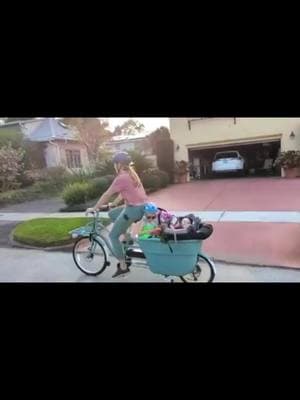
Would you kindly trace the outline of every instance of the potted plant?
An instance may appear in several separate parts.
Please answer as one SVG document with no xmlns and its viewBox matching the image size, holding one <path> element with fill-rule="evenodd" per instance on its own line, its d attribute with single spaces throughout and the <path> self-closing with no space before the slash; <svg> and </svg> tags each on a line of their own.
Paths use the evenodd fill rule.
<svg viewBox="0 0 300 400">
<path fill-rule="evenodd" d="M 187 183 L 188 174 L 189 172 L 188 163 L 185 161 L 183 160 L 179 162 L 176 162 L 175 171 L 175 175 L 176 183 Z"/>
<path fill-rule="evenodd" d="M 300 151 L 284 151 L 286 152 L 281 152 L 281 153 L 275 162 L 275 165 L 279 166 L 284 169 L 284 174 L 285 178 L 293 178 L 300 177 Z"/>
</svg>

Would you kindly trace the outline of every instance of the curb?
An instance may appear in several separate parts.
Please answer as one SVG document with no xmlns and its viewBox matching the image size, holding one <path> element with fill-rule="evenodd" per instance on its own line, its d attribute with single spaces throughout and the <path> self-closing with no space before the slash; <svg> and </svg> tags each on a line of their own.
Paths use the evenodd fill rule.
<svg viewBox="0 0 300 400">
<path fill-rule="evenodd" d="M 16 248 L 29 249 L 33 250 L 50 251 L 48 252 L 62 251 L 71 252 L 74 245 L 74 242 L 71 243 L 66 245 L 61 246 L 49 247 L 40 247 L 23 244 L 15 240 L 14 240 L 12 232 L 11 232 L 9 236 L 9 243 L 11 247 Z"/>
<path fill-rule="evenodd" d="M 253 268 L 272 268 L 288 270 L 296 271 L 300 271 L 300 266 L 298 267 L 282 266 L 281 264 L 280 266 L 274 265 L 258 264 L 254 264 L 243 262 L 228 261 L 228 260 L 217 259 L 213 257 L 209 257 L 216 263 L 221 263 L 229 265 L 238 266 L 245 266 Z"/>
</svg>

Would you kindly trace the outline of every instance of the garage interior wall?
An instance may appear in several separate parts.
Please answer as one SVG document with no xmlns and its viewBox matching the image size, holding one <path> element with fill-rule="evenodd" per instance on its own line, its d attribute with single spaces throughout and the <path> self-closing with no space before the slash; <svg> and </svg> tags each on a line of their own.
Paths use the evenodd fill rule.
<svg viewBox="0 0 300 400">
<path fill-rule="evenodd" d="M 265 140 L 279 136 L 281 137 L 281 148 L 283 151 L 292 150 L 300 150 L 300 118 L 208 118 L 191 121 L 189 130 L 189 118 L 170 118 L 170 127 L 171 137 L 175 143 L 175 161 L 183 160 L 188 161 L 188 148 L 201 147 L 208 145 L 227 144 L 244 141 Z"/>
</svg>

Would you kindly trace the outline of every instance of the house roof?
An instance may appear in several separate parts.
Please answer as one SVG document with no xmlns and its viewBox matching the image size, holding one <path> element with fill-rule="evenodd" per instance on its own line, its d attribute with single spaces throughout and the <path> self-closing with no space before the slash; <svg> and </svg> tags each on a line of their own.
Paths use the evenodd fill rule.
<svg viewBox="0 0 300 400">
<path fill-rule="evenodd" d="M 26 120 L 23 121 L 21 120 L 7 123 L 0 126 L 1 129 L 6 128 L 12 128 L 14 127 L 20 129 L 22 132 L 29 140 L 37 142 L 43 142 L 51 140 L 76 140 L 75 134 L 71 130 L 67 128 L 63 125 L 55 118 L 36 118 L 38 119 Z"/>
<path fill-rule="evenodd" d="M 76 140 L 74 133 L 70 130 L 61 125 L 55 118 L 48 118 L 38 123 L 35 127 L 30 126 L 29 129 L 30 131 L 29 136 L 30 140 L 40 142 L 52 140 Z M 23 125 L 26 131 L 26 121 Z"/>
<path fill-rule="evenodd" d="M 124 135 L 114 136 L 110 139 L 109 143 L 113 143 L 117 142 L 121 143 L 126 142 L 131 142 L 145 139 L 149 134 L 148 132 L 143 132 L 145 133 L 141 133 L 133 135 Z"/>
</svg>

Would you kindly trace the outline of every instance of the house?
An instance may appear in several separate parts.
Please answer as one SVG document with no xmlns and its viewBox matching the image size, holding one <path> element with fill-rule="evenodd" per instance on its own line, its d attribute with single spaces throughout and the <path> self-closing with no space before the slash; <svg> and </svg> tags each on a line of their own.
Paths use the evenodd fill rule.
<svg viewBox="0 0 300 400">
<path fill-rule="evenodd" d="M 170 118 L 170 133 L 175 145 L 175 161 L 179 161 L 183 160 L 188 162 L 199 171 L 200 177 L 204 177 L 205 171 L 210 169 L 215 153 L 221 151 L 236 150 L 247 159 L 248 164 L 251 171 L 257 170 L 267 161 L 271 159 L 275 160 L 280 151 L 296 150 L 300 150 L 300 118 Z"/>
<path fill-rule="evenodd" d="M 63 166 L 72 169 L 89 167 L 89 161 L 86 146 L 78 141 L 75 134 L 65 126 L 56 118 L 34 118 L 36 119 L 10 122 L 1 125 L 0 129 L 8 129 L 22 132 L 26 140 L 40 144 L 39 149 L 42 153 L 44 161 L 44 167 L 48 168 L 50 167 Z"/>
<path fill-rule="evenodd" d="M 141 133 L 133 135 L 127 135 L 113 136 L 106 144 L 106 148 L 112 152 L 123 151 L 137 151 L 143 154 L 151 154 L 152 150 L 146 146 L 146 142 L 148 133 Z"/>
<path fill-rule="evenodd" d="M 152 162 L 153 167 L 157 167 L 157 157 L 153 154 L 153 150 L 147 140 L 148 132 L 143 132 L 145 133 L 141 133 L 133 135 L 127 135 L 113 136 L 105 145 L 106 149 L 113 153 L 120 151 L 134 151 L 138 152 L 146 157 Z"/>
</svg>

